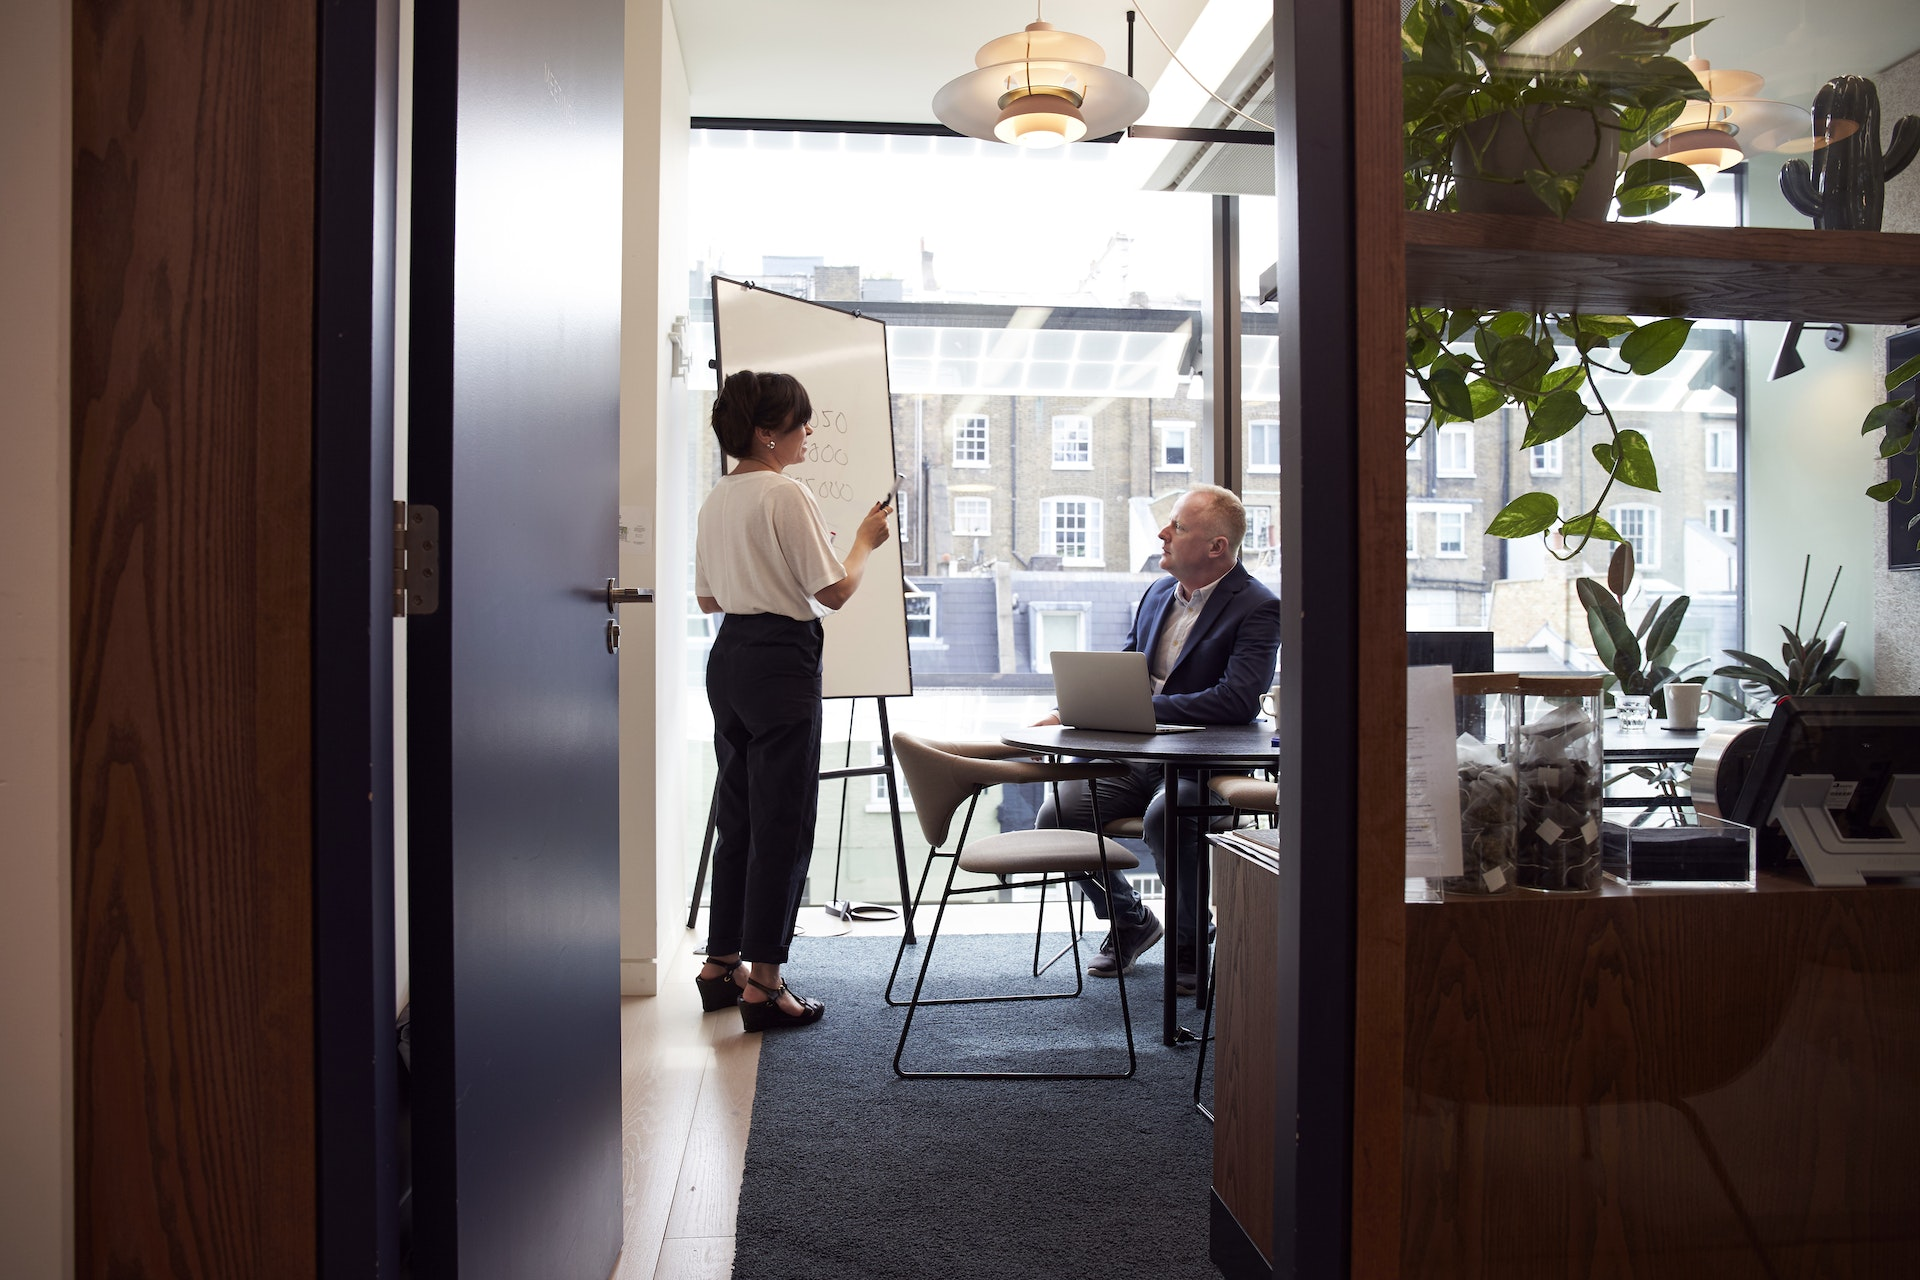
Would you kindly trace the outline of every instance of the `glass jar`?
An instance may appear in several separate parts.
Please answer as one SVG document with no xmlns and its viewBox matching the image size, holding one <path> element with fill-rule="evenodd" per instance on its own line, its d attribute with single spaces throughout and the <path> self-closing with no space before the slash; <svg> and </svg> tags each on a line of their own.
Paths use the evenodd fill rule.
<svg viewBox="0 0 1920 1280">
<path fill-rule="evenodd" d="M 1518 830 L 1515 855 L 1516 877 L 1520 887 L 1553 892 L 1583 892 L 1598 889 L 1601 875 L 1604 779 L 1602 678 L 1598 676 L 1520 676 L 1517 720 L 1510 735 L 1509 761 L 1516 771 L 1519 797 Z"/>
<path fill-rule="evenodd" d="M 1463 864 L 1463 874 L 1444 879 L 1446 892 L 1479 895 L 1501 893 L 1514 887 L 1518 827 L 1518 791 L 1515 770 L 1509 759 L 1511 729 L 1515 724 L 1520 678 L 1507 673 L 1472 673 L 1453 676 Z"/>
</svg>

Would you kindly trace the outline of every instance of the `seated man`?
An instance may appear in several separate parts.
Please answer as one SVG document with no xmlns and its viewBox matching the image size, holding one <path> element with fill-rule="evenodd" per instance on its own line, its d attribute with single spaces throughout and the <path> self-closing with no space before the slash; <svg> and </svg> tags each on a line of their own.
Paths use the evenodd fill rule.
<svg viewBox="0 0 1920 1280">
<path fill-rule="evenodd" d="M 1147 653 L 1157 721 L 1164 723 L 1217 724 L 1248 723 L 1259 717 L 1261 697 L 1272 684 L 1279 644 L 1279 599 L 1238 563 L 1246 525 L 1245 507 L 1229 489 L 1202 484 L 1182 495 L 1159 536 L 1163 547 L 1161 567 L 1170 575 L 1151 584 L 1140 602 L 1126 649 Z M 1163 773 L 1159 764 L 1131 764 L 1128 776 L 1097 782 L 1103 820 L 1142 816 L 1146 842 L 1164 882 L 1172 871 L 1178 874 L 1179 919 L 1174 922 L 1177 951 L 1176 987 L 1184 995 L 1196 990 L 1200 951 L 1195 928 L 1201 834 L 1198 818 L 1181 820 L 1177 855 L 1171 868 L 1163 846 Z M 1090 879 L 1085 886 L 1099 916 L 1110 921 L 1110 930 L 1088 972 L 1106 978 L 1131 969 L 1138 955 L 1163 937 L 1164 928 L 1122 873 L 1115 871 L 1106 889 Z M 1059 786 L 1059 813 L 1050 792 L 1036 819 L 1036 826 L 1091 829 L 1091 803 L 1085 782 Z M 1208 797 L 1197 778 L 1180 778 L 1180 803 L 1199 804 Z M 1058 724 L 1057 713 L 1037 723 Z"/>
</svg>

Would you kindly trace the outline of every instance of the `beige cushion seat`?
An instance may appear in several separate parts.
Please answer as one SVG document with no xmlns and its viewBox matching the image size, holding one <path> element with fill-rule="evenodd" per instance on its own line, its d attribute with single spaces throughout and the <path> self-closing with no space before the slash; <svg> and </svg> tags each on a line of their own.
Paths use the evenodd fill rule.
<svg viewBox="0 0 1920 1280">
<path fill-rule="evenodd" d="M 1112 837 L 1121 838 L 1143 839 L 1145 830 L 1143 817 L 1118 818 L 1104 824 L 1105 834 Z"/>
<path fill-rule="evenodd" d="M 1211 789 L 1224 802 L 1238 809 L 1266 813 L 1277 813 L 1277 784 L 1274 780 L 1246 775 L 1215 776 L 1210 783 Z"/>
<path fill-rule="evenodd" d="M 1001 875 L 1040 873 L 1099 872 L 1099 853 L 1092 833 L 1059 829 L 1038 829 L 998 834 L 966 845 L 959 854 L 959 866 L 962 871 Z M 1139 866 L 1138 856 L 1110 838 L 1106 842 L 1106 865 L 1113 870 L 1130 870 Z"/>
</svg>

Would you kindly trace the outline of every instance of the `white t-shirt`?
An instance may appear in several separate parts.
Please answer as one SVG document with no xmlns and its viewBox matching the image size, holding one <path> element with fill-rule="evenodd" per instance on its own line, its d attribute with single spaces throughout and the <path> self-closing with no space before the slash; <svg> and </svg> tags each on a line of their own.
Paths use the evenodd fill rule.
<svg viewBox="0 0 1920 1280">
<path fill-rule="evenodd" d="M 779 614 L 805 622 L 832 612 L 814 598 L 817 592 L 845 578 L 846 571 L 836 555 L 815 498 L 799 480 L 774 472 L 756 469 L 724 476 L 703 504 L 698 515 L 695 566 L 695 594 L 716 599 L 727 614 Z"/>
</svg>

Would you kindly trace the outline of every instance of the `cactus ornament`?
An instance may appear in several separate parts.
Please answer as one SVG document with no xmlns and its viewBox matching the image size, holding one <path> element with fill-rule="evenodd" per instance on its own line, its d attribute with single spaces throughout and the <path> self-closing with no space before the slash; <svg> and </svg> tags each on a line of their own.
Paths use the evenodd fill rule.
<svg viewBox="0 0 1920 1280">
<path fill-rule="evenodd" d="M 1794 209 L 1813 219 L 1816 229 L 1879 231 L 1882 222 L 1885 183 L 1900 174 L 1920 150 L 1920 116 L 1908 115 L 1895 122 L 1884 156 L 1880 142 L 1880 107 L 1875 83 L 1863 77 L 1848 75 L 1829 80 L 1817 93 L 1812 112 L 1813 136 L 1819 148 L 1810 160 L 1792 160 L 1780 172 L 1780 189 Z"/>
</svg>

